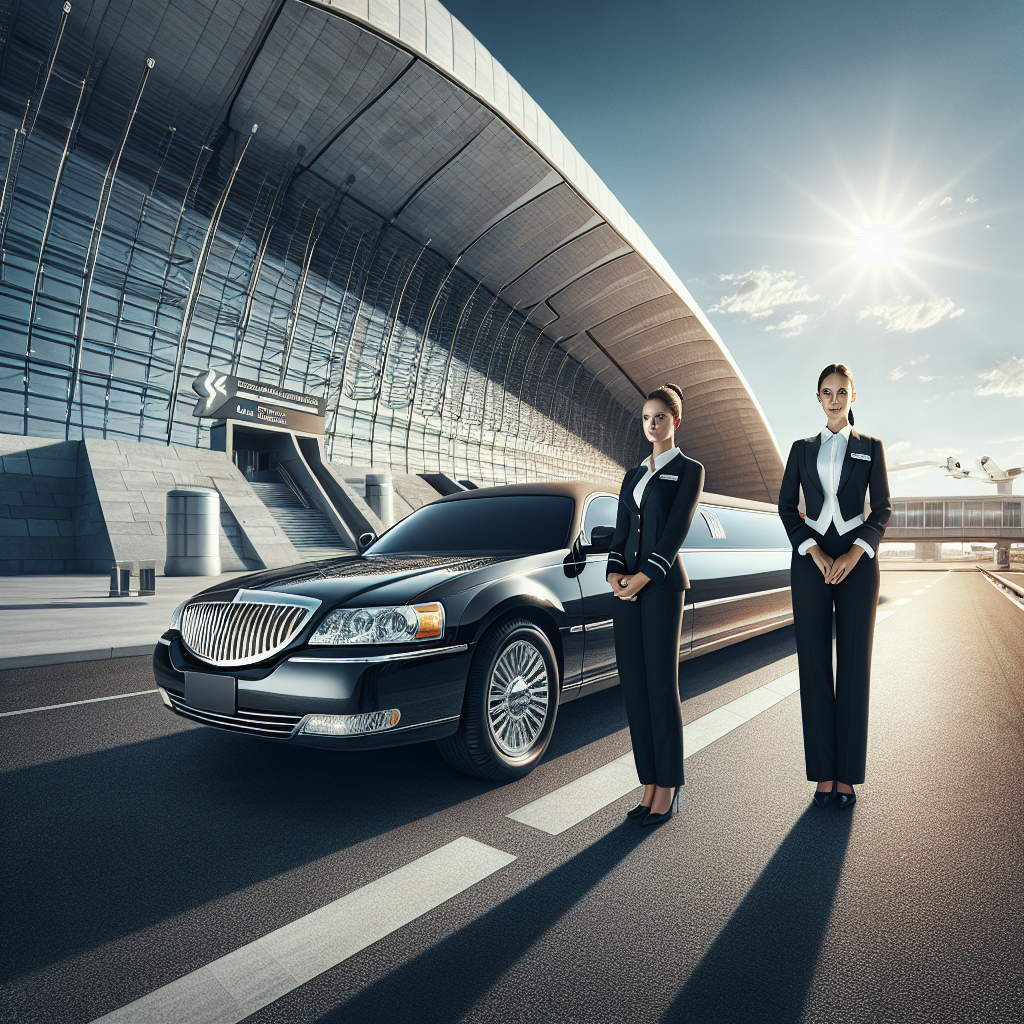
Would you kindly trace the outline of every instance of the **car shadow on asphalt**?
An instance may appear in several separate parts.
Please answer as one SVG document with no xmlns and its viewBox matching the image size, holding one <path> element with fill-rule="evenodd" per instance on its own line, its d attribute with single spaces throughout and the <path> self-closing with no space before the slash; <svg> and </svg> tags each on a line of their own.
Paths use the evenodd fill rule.
<svg viewBox="0 0 1024 1024">
<path fill-rule="evenodd" d="M 2 778 L 5 841 L 1 853 L 5 892 L 0 911 L 0 928 L 8 937 L 0 977 L 4 982 L 73 956 L 436 814 L 493 789 L 494 783 L 458 774 L 443 761 L 433 744 L 354 754 L 287 746 L 188 725 L 170 735 L 9 771 Z"/>
<path fill-rule="evenodd" d="M 834 805 L 823 809 L 811 806 L 802 814 L 660 1019 L 664 1022 L 753 1021 L 799 1021 L 815 974 L 843 869 L 854 812 L 840 812 Z"/>
</svg>

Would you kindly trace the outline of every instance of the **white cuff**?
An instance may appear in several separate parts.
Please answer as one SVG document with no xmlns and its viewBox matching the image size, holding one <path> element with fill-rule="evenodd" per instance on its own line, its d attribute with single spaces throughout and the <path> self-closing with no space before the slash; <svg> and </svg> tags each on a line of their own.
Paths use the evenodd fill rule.
<svg viewBox="0 0 1024 1024">
<path fill-rule="evenodd" d="M 875 553 L 871 546 L 867 542 L 860 538 L 855 538 L 854 544 L 861 547 L 869 557 L 873 558 L 875 557 Z"/>
<path fill-rule="evenodd" d="M 808 539 L 800 544 L 797 550 L 799 555 L 805 555 L 809 552 L 810 548 L 816 545 L 818 542 L 812 539 Z"/>
</svg>

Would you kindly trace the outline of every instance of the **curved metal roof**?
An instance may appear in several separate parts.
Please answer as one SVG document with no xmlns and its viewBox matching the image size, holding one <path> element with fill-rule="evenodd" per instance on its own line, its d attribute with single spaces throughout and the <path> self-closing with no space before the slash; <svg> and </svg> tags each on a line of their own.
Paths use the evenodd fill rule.
<svg viewBox="0 0 1024 1024">
<path fill-rule="evenodd" d="M 775 501 L 783 465 L 775 439 L 747 383 L 712 325 L 650 240 L 537 104 L 472 35 L 435 0 L 173 0 L 151 0 L 127 5 L 85 0 L 73 13 L 82 45 L 109 56 L 100 68 L 93 103 L 107 102 L 104 87 L 114 83 L 123 93 L 149 54 L 159 55 L 146 98 L 146 124 L 173 124 L 208 141 L 221 177 L 230 169 L 228 137 L 251 137 L 250 166 L 279 169 L 288 193 L 313 195 L 318 188 L 355 201 L 451 263 L 509 307 L 522 313 L 604 385 L 621 408 L 637 412 L 643 395 L 668 379 L 683 387 L 686 403 L 680 445 L 705 465 L 709 489 L 743 498 Z M 188 179 L 193 171 L 172 148 L 164 172 Z"/>
</svg>

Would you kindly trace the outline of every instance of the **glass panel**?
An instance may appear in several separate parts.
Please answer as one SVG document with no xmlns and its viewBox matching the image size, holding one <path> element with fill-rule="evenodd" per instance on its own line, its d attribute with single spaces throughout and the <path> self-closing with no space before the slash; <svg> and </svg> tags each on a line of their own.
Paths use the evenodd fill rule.
<svg viewBox="0 0 1024 1024">
<path fill-rule="evenodd" d="M 931 528 L 941 528 L 943 524 L 943 502 L 929 501 L 925 503 L 925 526 Z"/>
</svg>

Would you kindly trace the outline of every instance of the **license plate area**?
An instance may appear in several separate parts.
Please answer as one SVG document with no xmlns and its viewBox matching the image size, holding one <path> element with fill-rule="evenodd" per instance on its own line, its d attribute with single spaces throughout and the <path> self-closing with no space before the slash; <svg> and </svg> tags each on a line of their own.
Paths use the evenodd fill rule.
<svg viewBox="0 0 1024 1024">
<path fill-rule="evenodd" d="M 185 703 L 194 708 L 211 711 L 227 715 L 234 715 L 236 711 L 236 678 L 227 676 L 207 673 L 185 671 Z"/>
</svg>

